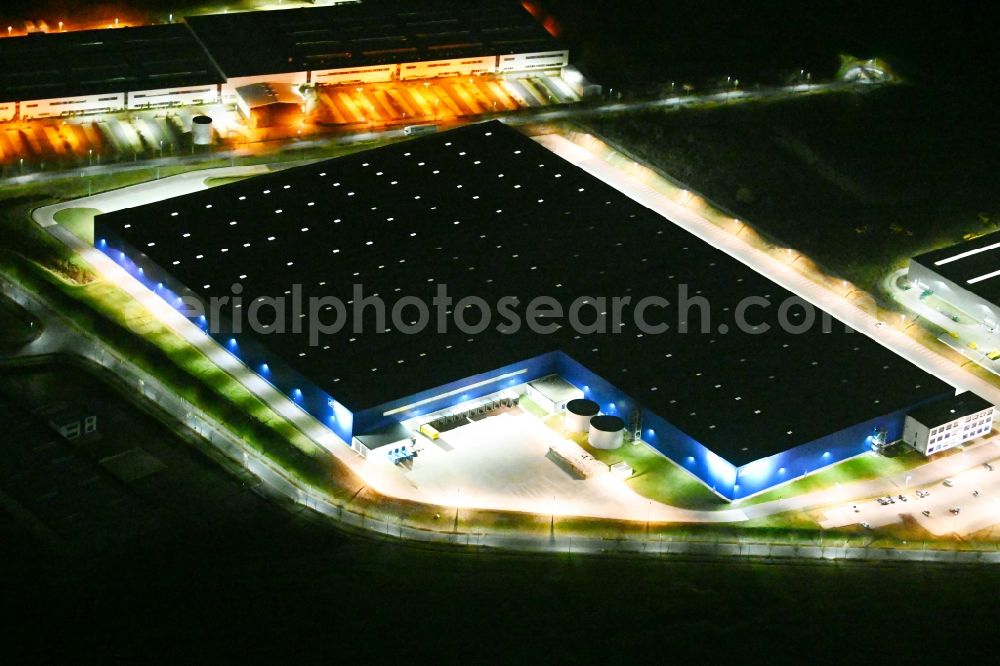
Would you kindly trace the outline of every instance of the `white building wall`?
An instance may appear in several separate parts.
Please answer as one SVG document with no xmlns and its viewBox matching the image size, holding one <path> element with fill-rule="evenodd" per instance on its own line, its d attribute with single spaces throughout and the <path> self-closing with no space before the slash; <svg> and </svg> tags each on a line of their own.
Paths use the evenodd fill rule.
<svg viewBox="0 0 1000 666">
<path fill-rule="evenodd" d="M 222 87 L 222 96 L 224 102 L 233 102 L 237 96 L 235 90 L 240 87 L 251 84 L 262 83 L 277 82 L 295 84 L 301 85 L 307 83 L 308 77 L 308 71 L 295 72 L 282 74 L 258 75 L 232 78 L 227 80 Z"/>
<path fill-rule="evenodd" d="M 908 416 L 904 425 L 904 441 L 925 455 L 932 455 L 954 447 L 965 442 L 987 434 L 993 429 L 994 407 L 989 408 L 981 411 L 929 429 L 921 424 L 917 424 L 923 431 L 915 430 L 914 434 L 915 438 L 913 442 L 907 438 L 907 428 L 913 419 Z"/>
<path fill-rule="evenodd" d="M 376 66 L 321 70 L 313 70 L 311 77 L 311 82 L 318 85 L 331 84 L 367 83 L 386 82 L 396 78 L 398 65 L 394 64 Z"/>
<path fill-rule="evenodd" d="M 77 113 L 90 113 L 125 109 L 125 92 L 96 95 L 25 101 L 21 101 L 21 118 L 25 120 L 35 118 L 57 117 Z"/>
<path fill-rule="evenodd" d="M 22 101 L 20 105 L 21 120 L 55 117 L 72 114 L 117 111 L 125 109 L 138 109 L 154 106 L 200 104 L 216 103 L 219 99 L 219 87 L 216 83 L 203 85 L 141 91 L 97 94 L 93 95 Z M 0 121 L 13 119 L 14 102 L 0 104 Z"/>
<path fill-rule="evenodd" d="M 592 416 L 579 414 L 575 414 L 567 410 L 564 416 L 564 428 L 572 432 L 576 432 L 580 433 L 589 431 L 589 423 Z"/>
<path fill-rule="evenodd" d="M 472 75 L 495 72 L 496 68 L 496 56 L 481 56 L 432 61 L 404 63 L 400 65 L 399 75 L 402 80 L 445 76 L 466 75 Z"/>
<path fill-rule="evenodd" d="M 902 438 L 904 442 L 922 454 L 927 455 L 926 451 L 929 431 L 928 428 L 911 417 L 907 416 L 904 422 L 904 429 Z"/>
<path fill-rule="evenodd" d="M 354 437 L 351 442 L 351 448 L 363 458 L 368 458 L 370 451 L 358 438 Z"/>
<path fill-rule="evenodd" d="M 526 387 L 526 393 L 529 399 L 538 405 L 548 413 L 552 413 L 556 410 L 556 406 L 553 401 L 529 384 Z"/>
<path fill-rule="evenodd" d="M 205 84 L 205 85 L 133 92 L 128 94 L 128 109 L 138 109 L 150 107 L 174 105 L 205 104 L 216 103 L 219 99 L 219 87 L 215 84 Z"/>
<path fill-rule="evenodd" d="M 504 73 L 539 70 L 547 70 L 560 69 L 569 64 L 569 51 L 556 51 L 504 55 L 500 56 L 497 71 Z"/>
<path fill-rule="evenodd" d="M 17 107 L 16 102 L 4 102 L 0 104 L 0 122 L 7 122 L 15 119 Z"/>
</svg>

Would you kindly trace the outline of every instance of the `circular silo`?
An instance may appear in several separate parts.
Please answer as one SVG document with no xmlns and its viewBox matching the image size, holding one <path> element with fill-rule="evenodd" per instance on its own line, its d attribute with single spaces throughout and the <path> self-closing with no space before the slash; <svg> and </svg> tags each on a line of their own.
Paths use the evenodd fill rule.
<svg viewBox="0 0 1000 666">
<path fill-rule="evenodd" d="M 193 117 L 192 122 L 192 140 L 195 145 L 212 145 L 212 118 L 205 115 L 198 115 Z"/>
<path fill-rule="evenodd" d="M 620 417 L 608 415 L 598 415 L 591 418 L 589 424 L 589 433 L 588 437 L 590 444 L 596 448 L 605 449 L 616 449 L 622 446 L 625 423 Z"/>
<path fill-rule="evenodd" d="M 598 403 L 588 399 L 578 398 L 569 401 L 566 405 L 566 409 L 564 417 L 564 428 L 572 432 L 586 432 L 588 431 L 591 418 L 599 414 L 600 411 Z"/>
</svg>

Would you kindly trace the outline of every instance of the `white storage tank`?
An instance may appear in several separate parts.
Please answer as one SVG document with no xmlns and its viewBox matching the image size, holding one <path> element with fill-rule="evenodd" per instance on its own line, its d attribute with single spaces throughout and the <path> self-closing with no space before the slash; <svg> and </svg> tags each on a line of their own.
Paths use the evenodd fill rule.
<svg viewBox="0 0 1000 666">
<path fill-rule="evenodd" d="M 590 419 L 588 440 L 591 445 L 600 449 L 617 449 L 623 444 L 624 421 L 617 416 L 605 415 L 597 415 Z"/>
<path fill-rule="evenodd" d="M 564 428 L 572 432 L 588 432 L 591 418 L 600 413 L 599 405 L 592 400 L 580 398 L 571 400 L 566 405 L 566 411 L 564 417 Z"/>
<path fill-rule="evenodd" d="M 192 140 L 195 145 L 212 145 L 212 118 L 205 115 L 198 115 L 192 118 Z"/>
</svg>

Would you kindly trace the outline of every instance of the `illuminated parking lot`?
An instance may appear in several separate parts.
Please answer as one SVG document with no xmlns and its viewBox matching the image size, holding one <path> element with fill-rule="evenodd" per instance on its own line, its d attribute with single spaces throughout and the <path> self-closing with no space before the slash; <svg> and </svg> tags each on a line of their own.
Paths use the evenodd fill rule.
<svg viewBox="0 0 1000 666">
<path fill-rule="evenodd" d="M 926 467 L 906 474 L 896 488 L 890 486 L 877 497 L 892 498 L 892 502 L 881 503 L 874 497 L 858 498 L 852 493 L 839 493 L 835 489 L 830 496 L 838 502 L 825 511 L 820 525 L 826 529 L 857 525 L 866 526 L 873 529 L 912 522 L 936 536 L 955 535 L 962 537 L 995 525 L 1000 515 L 1000 446 L 992 439 L 978 441 L 961 453 L 936 461 Z M 932 465 L 936 468 L 932 474 L 926 474 Z M 946 473 L 948 484 L 940 477 Z"/>
<path fill-rule="evenodd" d="M 329 125 L 394 124 L 410 122 L 440 122 L 481 115 L 513 111 L 579 101 L 578 96 L 561 77 L 534 74 L 521 77 L 499 77 L 487 76 L 438 78 L 424 81 L 403 81 L 358 85 L 318 86 L 312 95 L 311 119 L 315 122 Z"/>
<path fill-rule="evenodd" d="M 14 175 L 22 168 L 36 168 L 42 165 L 65 167 L 97 166 L 105 163 L 183 154 L 189 143 L 185 135 L 190 132 L 192 116 L 203 114 L 211 116 L 219 139 L 242 138 L 241 127 L 234 112 L 220 105 L 192 106 L 112 114 L 99 114 L 62 118 L 52 118 L 0 124 L 0 163 L 6 170 L 6 175 Z"/>
</svg>

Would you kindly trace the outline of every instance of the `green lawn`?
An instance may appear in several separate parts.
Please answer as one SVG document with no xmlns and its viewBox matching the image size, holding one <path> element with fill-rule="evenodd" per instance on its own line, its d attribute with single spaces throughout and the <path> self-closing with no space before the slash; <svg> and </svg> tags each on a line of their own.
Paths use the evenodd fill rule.
<svg viewBox="0 0 1000 666">
<path fill-rule="evenodd" d="M 72 233 L 83 241 L 92 245 L 94 238 L 94 217 L 104 212 L 94 208 L 82 208 L 74 207 L 60 210 L 55 213 L 54 218 L 57 223 L 66 228 Z"/>
<path fill-rule="evenodd" d="M 262 402 L 231 376 L 221 370 L 207 357 L 173 331 L 154 318 L 145 308 L 116 286 L 100 281 L 85 286 L 71 288 L 75 293 L 75 297 L 109 319 L 123 325 L 160 349 L 178 366 L 204 383 L 252 417 L 264 422 L 272 422 L 291 443 L 308 455 L 315 455 L 320 452 L 317 447 L 283 419 L 275 414 Z"/>
<path fill-rule="evenodd" d="M 19 306 L 0 294 L 0 346 L 15 346 L 24 344 L 31 340 L 36 333 L 35 328 L 37 326 L 32 317 Z"/>
<path fill-rule="evenodd" d="M 747 506 L 790 497 L 805 493 L 833 488 L 837 485 L 883 477 L 904 472 L 926 463 L 927 459 L 917 452 L 899 444 L 891 456 L 882 456 L 869 452 L 831 466 L 825 469 L 742 501 L 735 502 L 734 506 Z"/>
<path fill-rule="evenodd" d="M 585 433 L 565 434 L 596 458 L 609 465 L 622 461 L 627 462 L 635 471 L 627 483 L 636 493 L 662 503 L 685 508 L 705 510 L 726 508 L 727 503 L 678 465 L 646 444 L 625 444 L 617 450 L 596 449 L 590 446 Z M 866 453 L 748 499 L 732 503 L 733 507 L 747 506 L 831 488 L 836 485 L 883 477 L 904 472 L 926 463 L 926 458 L 907 447 L 899 446 L 888 456 Z M 555 415 L 546 420 L 547 425 L 563 434 L 561 416 Z"/>
<path fill-rule="evenodd" d="M 562 433 L 562 415 L 555 415 L 546 420 L 547 425 L 575 442 L 597 459 L 609 465 L 624 461 L 632 467 L 633 475 L 626 483 L 638 494 L 658 502 L 688 509 L 714 509 L 725 508 L 726 502 L 716 495 L 682 468 L 644 443 L 634 444 L 627 443 L 615 450 L 597 449 L 589 445 L 586 433 Z"/>
<path fill-rule="evenodd" d="M 204 180 L 205 185 L 210 188 L 229 184 L 241 181 L 252 176 L 232 176 L 228 177 L 209 177 Z"/>
<path fill-rule="evenodd" d="M 518 401 L 518 406 L 525 411 L 540 419 L 544 419 L 549 416 L 546 411 L 526 395 L 522 395 Z"/>
</svg>

